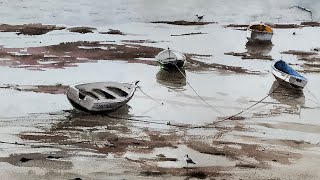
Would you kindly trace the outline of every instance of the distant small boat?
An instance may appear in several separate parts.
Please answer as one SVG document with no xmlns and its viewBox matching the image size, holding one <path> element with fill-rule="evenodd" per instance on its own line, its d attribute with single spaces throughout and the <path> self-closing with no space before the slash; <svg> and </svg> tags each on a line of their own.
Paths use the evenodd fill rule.
<svg viewBox="0 0 320 180">
<path fill-rule="evenodd" d="M 168 49 L 161 51 L 156 57 L 156 59 L 162 68 L 165 69 L 169 70 L 172 69 L 182 68 L 186 60 L 186 56 L 183 54 L 179 52 L 171 50 L 168 47 Z"/>
<path fill-rule="evenodd" d="M 308 82 L 308 80 L 296 71 L 285 62 L 282 60 L 278 60 L 277 62 L 272 65 L 272 72 L 275 77 L 280 84 L 291 87 L 295 89 L 299 89 L 300 90 L 304 88 L 304 87 Z"/>
<path fill-rule="evenodd" d="M 247 31 L 247 38 L 249 42 L 260 42 L 271 43 L 271 40 L 273 35 L 273 31 L 271 27 L 262 23 L 258 23 L 260 24 L 252 24 L 248 26 Z"/>
<path fill-rule="evenodd" d="M 69 101 L 70 101 L 71 105 L 80 110 L 88 112 L 106 112 L 115 110 L 126 104 L 132 97 L 137 87 L 137 83 L 140 81 L 137 81 L 131 84 L 127 83 L 107 82 L 100 82 L 81 84 L 76 85 L 69 88 L 66 94 Z"/>
</svg>

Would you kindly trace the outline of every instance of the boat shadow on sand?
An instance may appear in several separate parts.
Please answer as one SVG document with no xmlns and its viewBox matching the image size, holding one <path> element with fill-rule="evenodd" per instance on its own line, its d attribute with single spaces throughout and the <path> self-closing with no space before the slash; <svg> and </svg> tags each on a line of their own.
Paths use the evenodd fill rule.
<svg viewBox="0 0 320 180">
<path fill-rule="evenodd" d="M 172 89 L 178 91 L 183 91 L 185 90 L 184 86 L 185 87 L 187 83 L 186 78 L 186 74 L 184 69 L 178 70 L 172 70 L 168 71 L 161 68 L 157 74 L 156 75 L 156 82 L 170 89 Z"/>
<path fill-rule="evenodd" d="M 67 114 L 65 119 L 59 122 L 53 126 L 52 127 L 50 131 L 56 131 L 68 129 L 74 129 L 72 130 L 83 129 L 87 129 L 93 127 L 100 128 L 106 126 L 110 126 L 110 127 L 117 124 L 122 124 L 126 122 L 127 121 L 123 121 L 120 119 L 125 119 L 133 117 L 129 114 L 131 106 L 127 105 L 127 104 L 115 110 L 110 112 L 98 113 L 90 113 L 82 111 L 75 109 L 69 110 L 71 111 L 65 111 L 69 114 Z"/>
<path fill-rule="evenodd" d="M 129 114 L 131 107 L 127 104 L 126 104 L 121 107 L 112 111 L 96 112 L 92 113 L 79 110 L 74 108 L 74 109 L 67 111 L 65 111 L 69 113 L 68 118 L 69 119 L 83 117 L 91 117 L 98 116 L 102 117 L 107 118 L 111 116 L 119 116 L 128 118 L 132 117 Z"/>
<path fill-rule="evenodd" d="M 300 108 L 305 106 L 305 97 L 303 91 L 301 91 L 283 86 L 278 81 L 274 81 L 270 89 L 269 93 L 271 93 L 270 96 L 272 98 L 278 101 L 279 103 L 290 106 L 292 108 L 298 111 L 300 111 Z"/>
</svg>

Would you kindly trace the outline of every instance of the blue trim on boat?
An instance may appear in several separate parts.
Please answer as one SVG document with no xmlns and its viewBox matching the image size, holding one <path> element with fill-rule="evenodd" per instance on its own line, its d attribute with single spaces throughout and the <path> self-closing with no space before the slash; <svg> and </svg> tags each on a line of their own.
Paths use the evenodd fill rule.
<svg viewBox="0 0 320 180">
<path fill-rule="evenodd" d="M 296 77 L 303 80 L 307 80 L 307 79 L 296 71 L 284 61 L 282 60 L 280 60 L 276 62 L 274 66 L 276 69 L 285 73 Z"/>
</svg>

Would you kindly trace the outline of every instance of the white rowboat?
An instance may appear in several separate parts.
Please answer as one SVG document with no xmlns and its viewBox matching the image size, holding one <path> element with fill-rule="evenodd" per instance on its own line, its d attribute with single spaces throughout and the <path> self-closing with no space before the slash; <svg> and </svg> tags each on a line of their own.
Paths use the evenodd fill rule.
<svg viewBox="0 0 320 180">
<path fill-rule="evenodd" d="M 131 84 L 127 83 L 107 82 L 96 82 L 92 83 L 80 84 L 73 86 L 69 88 L 66 94 L 68 99 L 73 106 L 78 109 L 83 111 L 92 112 L 101 112 L 112 111 L 117 109 L 126 104 L 132 97 L 137 87 L 137 83 L 140 81 L 137 81 Z"/>
</svg>

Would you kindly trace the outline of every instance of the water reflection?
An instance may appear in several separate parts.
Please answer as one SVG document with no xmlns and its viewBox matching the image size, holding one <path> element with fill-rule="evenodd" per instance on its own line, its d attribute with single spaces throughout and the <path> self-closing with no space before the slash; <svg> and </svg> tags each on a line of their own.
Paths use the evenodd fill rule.
<svg viewBox="0 0 320 180">
<path fill-rule="evenodd" d="M 160 84 L 174 90 L 183 91 L 185 90 L 184 86 L 186 86 L 186 77 L 185 79 L 186 74 L 184 69 L 182 69 L 179 71 L 168 71 L 161 69 L 160 69 L 156 76 L 156 81 Z"/>
<path fill-rule="evenodd" d="M 269 93 L 274 92 L 269 96 L 274 99 L 283 104 L 289 105 L 289 106 L 298 108 L 305 105 L 305 97 L 303 91 L 298 91 L 294 89 L 285 87 L 285 86 L 280 85 L 278 81 L 274 81 L 270 90 Z"/>
<path fill-rule="evenodd" d="M 257 43 L 247 42 L 246 45 L 246 49 L 248 54 L 253 55 L 262 55 L 267 56 L 272 49 L 273 45 L 272 43 Z"/>
</svg>

